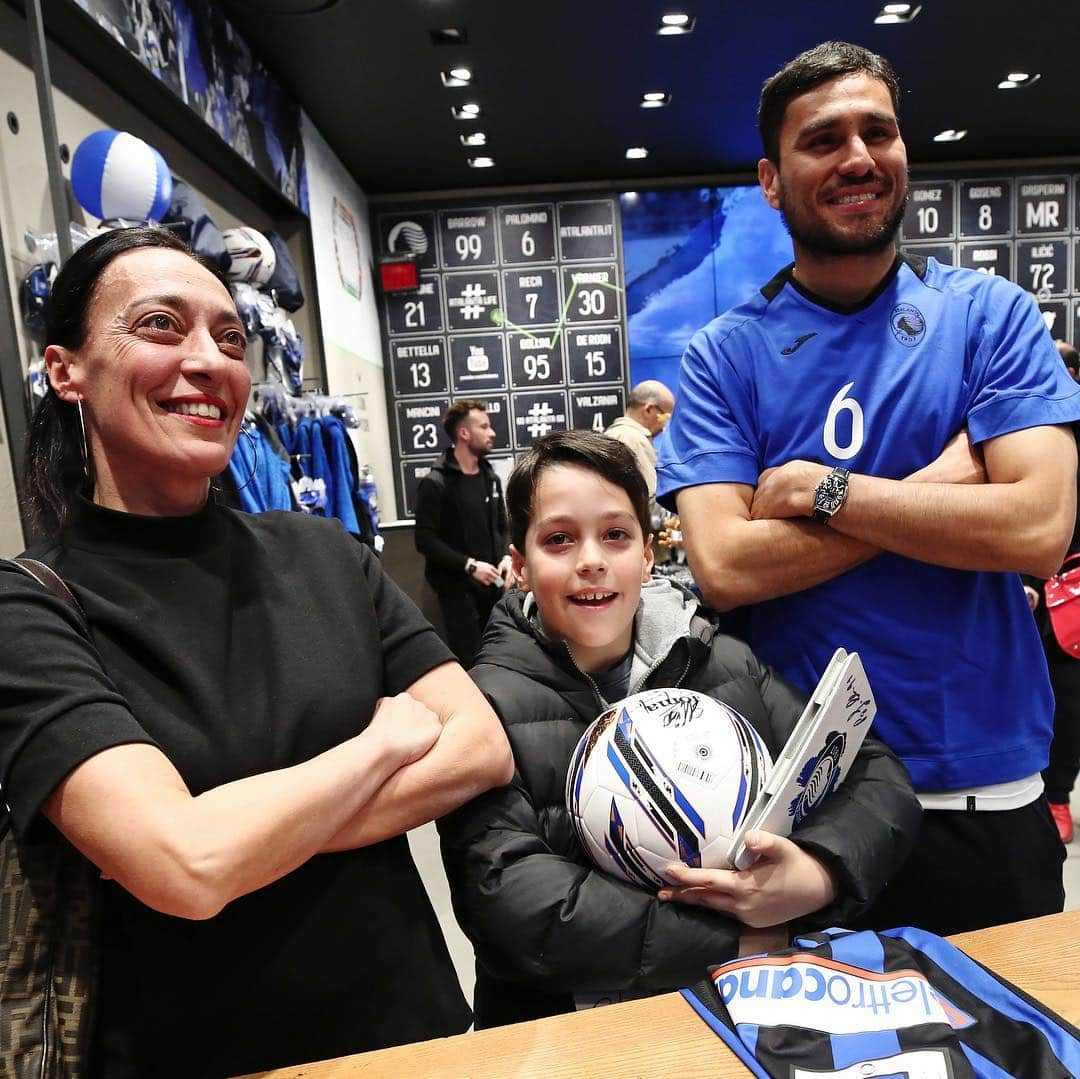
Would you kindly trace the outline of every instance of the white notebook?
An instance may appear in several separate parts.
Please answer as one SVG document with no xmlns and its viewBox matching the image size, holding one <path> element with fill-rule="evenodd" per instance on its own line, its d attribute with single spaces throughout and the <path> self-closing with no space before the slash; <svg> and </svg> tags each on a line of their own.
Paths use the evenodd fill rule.
<svg viewBox="0 0 1080 1079">
<path fill-rule="evenodd" d="M 729 860 L 737 869 L 744 869 L 753 863 L 753 857 L 745 848 L 745 834 L 754 829 L 785 836 L 843 781 L 876 714 L 874 697 L 858 654 L 838 647 L 810 697 L 764 788 L 748 812 L 730 847 Z"/>
</svg>

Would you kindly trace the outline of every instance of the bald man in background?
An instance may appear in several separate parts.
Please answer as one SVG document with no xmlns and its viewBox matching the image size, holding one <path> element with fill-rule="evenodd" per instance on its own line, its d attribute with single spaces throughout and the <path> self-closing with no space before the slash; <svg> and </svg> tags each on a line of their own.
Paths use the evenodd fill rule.
<svg viewBox="0 0 1080 1079">
<path fill-rule="evenodd" d="M 631 390 L 625 415 L 615 420 L 604 433 L 624 443 L 633 453 L 647 484 L 651 509 L 655 511 L 656 470 L 657 454 L 652 440 L 663 431 L 675 405 L 674 396 L 669 388 L 657 380 L 647 380 L 639 383 Z"/>
</svg>

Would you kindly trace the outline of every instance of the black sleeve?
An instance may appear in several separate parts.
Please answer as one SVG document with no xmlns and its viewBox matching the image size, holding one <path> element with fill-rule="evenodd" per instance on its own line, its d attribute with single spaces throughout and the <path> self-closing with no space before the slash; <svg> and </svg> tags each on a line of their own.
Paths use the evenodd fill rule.
<svg viewBox="0 0 1080 1079">
<path fill-rule="evenodd" d="M 527 984 L 544 993 L 587 993 L 620 990 L 659 991 L 677 988 L 697 980 L 705 966 L 731 959 L 738 953 L 739 923 L 716 911 L 657 901 L 652 895 L 589 866 L 580 850 L 575 857 L 552 850 L 529 792 L 518 770 L 511 784 L 488 792 L 437 822 L 456 918 L 473 944 L 479 962 L 499 979 Z"/>
<path fill-rule="evenodd" d="M 136 719 L 106 673 L 95 648 L 83 629 L 80 616 L 65 603 L 16 567 L 0 561 L 0 792 L 10 809 L 17 834 L 24 835 L 49 796 L 74 768 L 103 749 L 126 743 L 155 744 Z"/>
<path fill-rule="evenodd" d="M 391 695 L 405 691 L 416 680 L 434 668 L 455 658 L 417 607 L 385 572 L 380 561 L 371 549 L 363 545 L 357 545 L 368 587 L 375 609 L 382 643 L 385 686 L 386 694 Z"/>
<path fill-rule="evenodd" d="M 470 553 L 458 551 L 446 543 L 440 536 L 442 506 L 445 495 L 445 485 L 442 480 L 427 475 L 421 481 L 418 488 L 414 536 L 416 548 L 427 560 L 440 569 L 465 575 L 465 565 Z"/>
<path fill-rule="evenodd" d="M 496 550 L 500 559 L 509 552 L 509 527 L 505 499 L 501 481 L 496 474 L 496 482 L 498 495 L 496 525 L 497 532 L 496 539 Z"/>
<path fill-rule="evenodd" d="M 870 904 L 907 858 L 917 835 L 922 811 L 905 766 L 885 744 L 870 733 L 865 739 L 843 783 L 796 827 L 790 838 L 826 865 L 837 879 L 838 893 L 833 903 L 799 922 L 800 927 L 847 925 Z M 758 665 L 758 684 L 774 731 L 784 743 L 800 716 L 806 698 L 771 668 Z"/>
</svg>

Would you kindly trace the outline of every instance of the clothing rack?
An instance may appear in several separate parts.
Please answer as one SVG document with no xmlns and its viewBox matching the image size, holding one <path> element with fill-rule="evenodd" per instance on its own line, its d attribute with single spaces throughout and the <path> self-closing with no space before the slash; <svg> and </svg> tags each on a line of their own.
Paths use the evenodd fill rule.
<svg viewBox="0 0 1080 1079">
<path fill-rule="evenodd" d="M 359 392 L 330 395 L 319 393 L 290 394 L 282 383 L 275 379 L 253 384 L 251 408 L 260 411 L 275 424 L 286 423 L 293 426 L 305 417 L 336 416 L 344 422 L 347 427 L 356 428 L 360 426 L 350 399 L 366 396 L 366 392 Z"/>
</svg>

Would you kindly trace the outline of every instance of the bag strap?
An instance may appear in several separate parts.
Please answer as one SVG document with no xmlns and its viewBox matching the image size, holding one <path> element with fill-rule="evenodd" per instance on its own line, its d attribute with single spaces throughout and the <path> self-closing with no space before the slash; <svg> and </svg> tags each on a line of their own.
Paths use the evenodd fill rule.
<svg viewBox="0 0 1080 1079">
<path fill-rule="evenodd" d="M 35 559 L 20 557 L 9 560 L 15 565 L 75 610 L 84 626 L 86 625 L 86 617 L 81 605 L 75 595 L 60 576 L 46 564 Z"/>
</svg>

